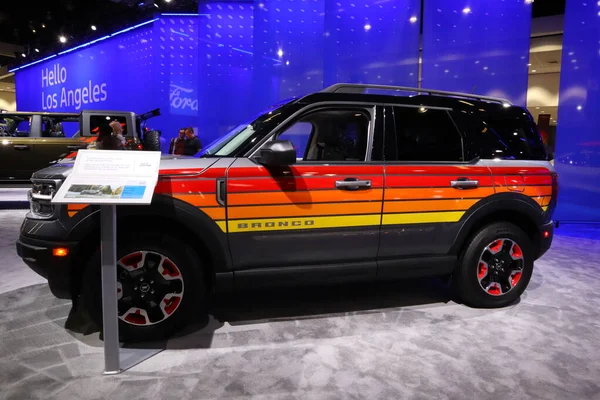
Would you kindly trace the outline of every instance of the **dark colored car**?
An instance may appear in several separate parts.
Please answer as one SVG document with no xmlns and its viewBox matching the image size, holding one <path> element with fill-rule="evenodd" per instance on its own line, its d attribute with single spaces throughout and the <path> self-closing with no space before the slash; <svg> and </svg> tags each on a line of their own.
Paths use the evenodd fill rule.
<svg viewBox="0 0 600 400">
<path fill-rule="evenodd" d="M 83 111 L 79 113 L 23 112 L 6 112 L 0 113 L 0 182 L 28 182 L 34 172 L 44 168 L 62 158 L 72 156 L 81 148 L 86 148 L 95 141 L 99 125 L 115 120 L 120 122 L 127 140 L 127 149 L 142 149 L 141 133 L 145 122 L 148 118 L 159 114 L 159 110 L 155 110 L 139 116 L 130 112 L 108 111 Z M 147 147 L 152 150 L 160 150 L 158 132 L 152 131 L 147 136 Z"/>
<path fill-rule="evenodd" d="M 467 94 L 394 87 L 341 84 L 269 109 L 209 145 L 199 158 L 164 157 L 151 206 L 118 207 L 118 306 L 122 338 L 138 340 L 165 338 L 205 309 L 207 292 L 254 286 L 292 285 L 430 276 L 448 276 L 461 301 L 476 307 L 502 307 L 515 301 L 525 291 L 532 274 L 534 261 L 546 253 L 553 239 L 552 215 L 556 204 L 557 178 L 529 111 L 500 99 Z M 99 208 L 85 204 L 54 206 L 48 202 L 72 166 L 62 163 L 34 173 L 30 212 L 23 223 L 16 249 L 27 265 L 48 279 L 52 292 L 58 297 L 75 299 L 97 322 L 101 322 Z M 395 95 L 403 91 L 419 93 L 414 96 Z M 372 89 L 389 94 L 369 94 Z"/>
</svg>

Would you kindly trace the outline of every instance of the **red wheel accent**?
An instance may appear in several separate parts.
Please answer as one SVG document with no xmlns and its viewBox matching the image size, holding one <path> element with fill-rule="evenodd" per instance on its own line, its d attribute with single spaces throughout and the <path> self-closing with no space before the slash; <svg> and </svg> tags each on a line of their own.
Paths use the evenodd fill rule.
<svg viewBox="0 0 600 400">
<path fill-rule="evenodd" d="M 172 298 L 166 299 L 163 300 L 164 304 L 164 310 L 167 315 L 169 315 L 173 313 L 178 306 L 182 298 L 174 296 Z"/>
<path fill-rule="evenodd" d="M 137 253 L 132 253 L 124 257 L 120 260 L 123 265 L 133 267 L 134 269 L 139 267 L 140 262 L 143 260 L 143 253 L 141 252 L 135 252 Z"/>
<path fill-rule="evenodd" d="M 502 248 L 503 244 L 503 240 L 497 240 L 495 241 L 489 245 L 489 248 L 492 253 L 498 253 Z"/>
<path fill-rule="evenodd" d="M 135 310 L 137 311 L 135 313 L 131 313 L 125 316 L 124 320 L 132 324 L 137 325 L 146 325 L 147 322 L 146 317 L 141 314 L 139 310 Z"/>
<path fill-rule="evenodd" d="M 164 276 L 175 277 L 179 277 L 180 273 L 178 269 L 170 259 L 165 259 L 162 264 L 162 269 L 161 274 Z"/>
<path fill-rule="evenodd" d="M 480 280 L 484 278 L 487 274 L 488 273 L 488 269 L 487 264 L 481 261 L 480 260 L 478 271 L 478 279 Z"/>
<path fill-rule="evenodd" d="M 517 285 L 521 278 L 522 274 L 521 272 L 515 272 L 511 278 L 511 287 L 513 287 Z"/>
<path fill-rule="evenodd" d="M 498 296 L 502 294 L 500 287 L 496 285 L 495 285 L 488 288 L 488 293 L 495 296 Z"/>
<path fill-rule="evenodd" d="M 521 248 L 515 243 L 512 248 L 511 251 L 511 256 L 515 259 L 520 259 L 524 256 L 523 255 Z"/>
</svg>

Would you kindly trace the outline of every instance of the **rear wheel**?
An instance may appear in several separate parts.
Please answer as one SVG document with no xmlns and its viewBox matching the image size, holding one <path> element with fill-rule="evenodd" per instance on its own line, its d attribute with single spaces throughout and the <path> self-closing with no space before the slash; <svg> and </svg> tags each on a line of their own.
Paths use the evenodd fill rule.
<svg viewBox="0 0 600 400">
<path fill-rule="evenodd" d="M 510 304 L 520 297 L 529 283 L 533 270 L 533 251 L 530 239 L 520 228 L 513 224 L 507 223 L 494 223 L 483 228 L 474 235 L 460 259 L 453 281 L 457 294 L 465 303 L 477 307 L 500 307 Z"/>
<path fill-rule="evenodd" d="M 131 240 L 118 246 L 117 277 L 117 289 L 119 324 L 119 330 L 122 340 L 133 341 L 162 340 L 168 337 L 181 328 L 203 309 L 205 291 L 202 273 L 196 265 L 199 261 L 189 246 L 180 239 L 165 237 L 159 240 L 150 238 L 160 237 L 158 233 L 143 235 L 131 235 Z M 102 308 L 101 285 L 100 254 L 97 250 L 87 266 L 83 276 L 82 295 L 82 303 L 92 319 L 101 327 L 102 321 Z"/>
</svg>

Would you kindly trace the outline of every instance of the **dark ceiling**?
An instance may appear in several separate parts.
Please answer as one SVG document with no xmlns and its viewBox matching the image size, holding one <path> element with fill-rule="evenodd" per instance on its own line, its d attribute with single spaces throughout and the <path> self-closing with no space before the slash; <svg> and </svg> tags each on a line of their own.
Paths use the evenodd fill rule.
<svg viewBox="0 0 600 400">
<path fill-rule="evenodd" d="M 40 2 L 39 0 L 3 0 L 0 9 L 0 42 L 21 45 L 24 49 L 23 53 L 17 53 L 15 57 L 0 54 L 0 65 L 12 65 L 28 62 L 56 52 L 71 47 L 150 19 L 156 12 L 198 12 L 198 0 L 57 0 Z M 563 14 L 566 0 L 535 0 L 533 4 L 533 16 L 538 17 Z M 62 34 L 68 39 L 66 44 L 59 43 L 58 39 Z M 91 29 L 92 24 L 98 27 L 96 31 Z"/>
</svg>

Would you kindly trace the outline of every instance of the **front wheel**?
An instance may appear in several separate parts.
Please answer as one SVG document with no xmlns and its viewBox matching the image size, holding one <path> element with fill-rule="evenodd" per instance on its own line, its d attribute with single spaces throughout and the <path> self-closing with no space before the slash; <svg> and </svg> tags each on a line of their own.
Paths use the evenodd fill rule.
<svg viewBox="0 0 600 400">
<path fill-rule="evenodd" d="M 201 305 L 204 301 L 204 283 L 198 266 L 199 261 L 188 245 L 180 239 L 167 237 L 153 240 L 158 234 L 149 234 L 123 235 L 132 239 L 118 245 L 117 278 L 117 294 L 120 337 L 124 340 L 134 342 L 165 339 L 181 328 L 194 316 L 193 312 L 202 309 Z M 98 249 L 89 261 L 84 273 L 82 287 L 82 304 L 90 316 L 98 325 L 102 327 L 102 304 L 100 254 Z"/>
<path fill-rule="evenodd" d="M 534 253 L 530 239 L 519 227 L 510 223 L 495 223 L 484 227 L 472 237 L 461 257 L 453 281 L 458 296 L 466 303 L 472 306 L 489 308 L 505 306 L 512 303 L 521 296 L 529 282 L 533 271 Z"/>
</svg>

